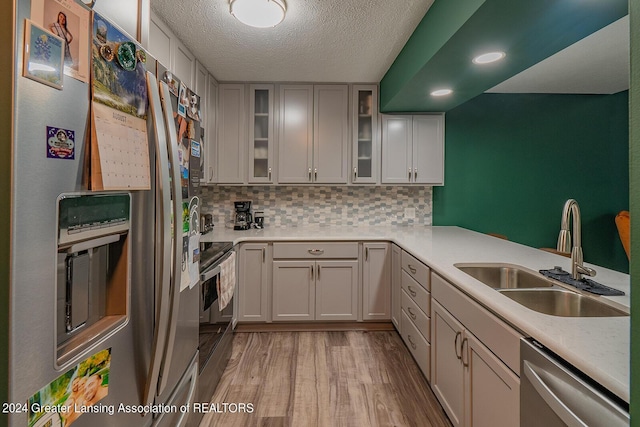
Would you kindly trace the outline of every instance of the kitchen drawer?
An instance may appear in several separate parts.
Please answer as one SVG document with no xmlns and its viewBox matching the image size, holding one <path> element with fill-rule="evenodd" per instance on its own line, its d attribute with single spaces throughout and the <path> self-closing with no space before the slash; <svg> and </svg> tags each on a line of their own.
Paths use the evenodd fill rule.
<svg viewBox="0 0 640 427">
<path fill-rule="evenodd" d="M 425 289 L 430 290 L 430 269 L 425 265 L 421 262 L 405 251 L 402 251 L 402 269 L 406 271 L 409 275 L 424 287 Z"/>
<path fill-rule="evenodd" d="M 426 340 L 430 342 L 430 317 L 425 314 L 418 306 L 412 298 L 403 290 L 402 293 L 402 309 L 412 321 L 415 325 L 420 333 L 423 335 Z"/>
<path fill-rule="evenodd" d="M 273 243 L 273 259 L 328 259 L 345 258 L 354 259 L 358 258 L 358 242 L 353 242 L 288 242 L 284 243 Z"/>
<path fill-rule="evenodd" d="M 432 277 L 433 288 L 432 297 L 464 325 L 474 335 L 509 367 L 515 374 L 520 375 L 520 340 L 522 336 L 511 327 L 444 279 L 433 272 Z"/>
<path fill-rule="evenodd" d="M 431 376 L 430 367 L 430 358 L 431 356 L 430 345 L 419 332 L 414 324 L 410 319 L 405 311 L 403 309 L 401 324 L 402 336 L 404 341 L 412 355 L 428 381 L 430 381 Z"/>
<path fill-rule="evenodd" d="M 430 308 L 431 303 L 430 300 L 431 296 L 430 293 L 421 286 L 405 271 L 403 269 L 401 284 L 402 288 L 407 294 L 417 305 L 426 315 L 430 317 L 431 307 Z"/>
</svg>

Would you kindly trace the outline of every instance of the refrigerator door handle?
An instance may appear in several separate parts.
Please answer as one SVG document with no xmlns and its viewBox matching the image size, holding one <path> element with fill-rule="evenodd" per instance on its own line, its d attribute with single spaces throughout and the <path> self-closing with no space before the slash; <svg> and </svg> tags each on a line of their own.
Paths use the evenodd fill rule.
<svg viewBox="0 0 640 427">
<path fill-rule="evenodd" d="M 156 323 L 154 329 L 151 358 L 143 399 L 143 404 L 148 405 L 152 404 L 157 393 L 160 373 L 167 336 L 169 316 L 169 294 L 171 287 L 170 279 L 171 267 L 169 260 L 171 259 L 171 194 L 168 158 L 165 127 L 162 115 L 162 109 L 157 80 L 153 73 L 147 72 L 147 87 L 149 95 L 150 114 L 153 122 L 156 156 L 156 165 L 158 172 L 157 187 L 162 208 L 156 211 L 158 223 L 161 227 L 155 249 L 157 266 L 156 271 L 159 287 L 155 289 L 158 296 L 158 306 L 155 319 Z"/>
<path fill-rule="evenodd" d="M 171 257 L 173 261 L 171 283 L 169 315 L 167 336 L 165 344 L 164 357 L 161 367 L 158 390 L 158 394 L 162 393 L 167 385 L 173 352 L 178 316 L 180 297 L 180 291 L 182 264 L 182 237 L 180 232 L 182 228 L 182 192 L 180 170 L 181 163 L 179 159 L 177 136 L 171 101 L 171 94 L 166 83 L 160 81 L 160 96 L 163 107 L 164 121 L 166 126 L 167 146 L 169 157 L 170 168 L 172 188 L 173 228 L 172 248 L 173 252 Z"/>
</svg>

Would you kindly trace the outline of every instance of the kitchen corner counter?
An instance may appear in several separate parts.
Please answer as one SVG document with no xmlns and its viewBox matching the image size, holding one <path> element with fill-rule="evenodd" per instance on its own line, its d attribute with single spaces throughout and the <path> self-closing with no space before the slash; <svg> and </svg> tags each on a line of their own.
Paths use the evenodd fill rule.
<svg viewBox="0 0 640 427">
<path fill-rule="evenodd" d="M 215 228 L 212 232 L 202 236 L 201 241 L 232 241 L 236 244 L 247 241 L 392 241 L 426 264 L 434 271 L 525 335 L 532 337 L 582 371 L 623 400 L 629 403 L 630 361 L 630 317 L 562 317 L 547 315 L 530 310 L 478 281 L 455 267 L 455 263 L 506 263 L 520 265 L 535 271 L 561 266 L 565 270 L 570 271 L 570 259 L 558 255 L 458 227 L 400 226 L 372 226 L 368 227 L 302 227 L 239 231 Z M 626 295 L 618 297 L 603 297 L 628 311 L 630 304 L 630 280 L 628 275 L 591 264 L 584 264 L 597 270 L 596 280 L 605 285 L 624 291 Z"/>
</svg>

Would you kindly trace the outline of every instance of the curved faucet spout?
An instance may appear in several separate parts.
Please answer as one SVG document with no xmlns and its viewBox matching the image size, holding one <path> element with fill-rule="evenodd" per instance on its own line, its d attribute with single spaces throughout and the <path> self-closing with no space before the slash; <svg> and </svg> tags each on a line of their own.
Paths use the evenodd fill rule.
<svg viewBox="0 0 640 427">
<path fill-rule="evenodd" d="M 583 265 L 583 256 L 581 244 L 581 223 L 580 210 L 577 201 L 573 199 L 568 199 L 565 203 L 562 214 L 561 227 L 557 244 L 557 250 L 564 253 L 571 253 L 572 273 L 573 279 L 580 280 L 583 274 L 595 277 L 596 271 Z M 573 243 L 572 240 L 571 231 L 569 226 L 570 220 L 573 227 Z"/>
</svg>

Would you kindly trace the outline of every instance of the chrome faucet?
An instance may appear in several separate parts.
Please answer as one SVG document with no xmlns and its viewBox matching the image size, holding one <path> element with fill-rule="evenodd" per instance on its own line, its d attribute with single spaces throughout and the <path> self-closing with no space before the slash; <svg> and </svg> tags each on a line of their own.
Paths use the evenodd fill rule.
<svg viewBox="0 0 640 427">
<path fill-rule="evenodd" d="M 581 244 L 581 225 L 580 212 L 578 204 L 575 199 L 568 199 L 565 204 L 563 209 L 561 227 L 557 244 L 557 251 L 564 253 L 571 253 L 571 259 L 572 269 L 571 273 L 573 279 L 578 280 L 582 279 L 582 275 L 595 276 L 597 271 L 583 265 L 583 254 Z M 572 243 L 571 232 L 569 228 L 570 214 L 573 218 L 572 222 L 573 228 L 573 245 Z"/>
</svg>

